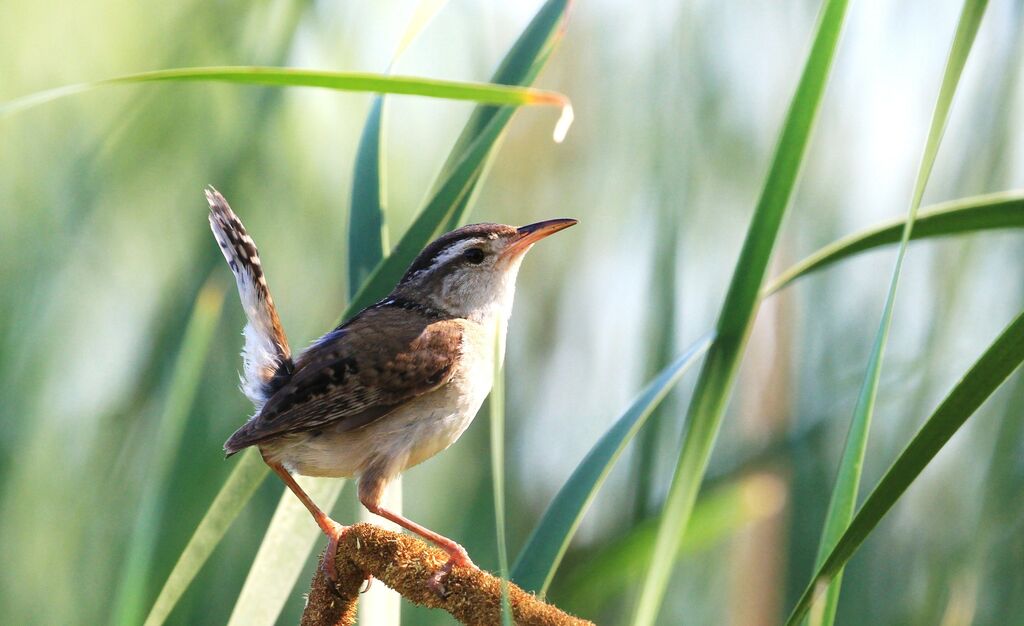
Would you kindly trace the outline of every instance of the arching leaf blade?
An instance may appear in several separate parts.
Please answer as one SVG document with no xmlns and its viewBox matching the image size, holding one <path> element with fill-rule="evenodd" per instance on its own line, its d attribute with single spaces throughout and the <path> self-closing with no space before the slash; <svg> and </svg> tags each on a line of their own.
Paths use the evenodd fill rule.
<svg viewBox="0 0 1024 626">
<path fill-rule="evenodd" d="M 503 106 L 542 105 L 565 107 L 570 103 L 564 95 L 552 91 L 516 86 L 355 72 L 339 72 L 292 68 L 257 66 L 216 66 L 165 69 L 126 75 L 82 84 L 64 86 L 28 95 L 0 104 L 0 116 L 8 115 L 64 97 L 108 86 L 168 82 L 214 82 L 245 85 L 288 87 L 312 87 L 343 91 L 383 93 L 479 102 Z"/>
<path fill-rule="evenodd" d="M 998 193 L 962 198 L 922 209 L 915 220 L 910 241 L 991 230 L 1014 228 L 1024 228 L 1024 191 L 1007 191 Z M 904 217 L 850 235 L 821 248 L 778 275 L 762 292 L 762 297 L 773 295 L 802 277 L 825 268 L 848 257 L 886 245 L 900 242 L 906 221 Z"/>
<path fill-rule="evenodd" d="M 1024 313 L 1021 313 L 996 339 L 950 391 L 886 472 L 853 519 L 822 560 L 809 584 L 805 588 L 787 621 L 787 626 L 795 626 L 807 613 L 812 603 L 820 597 L 871 532 L 951 438 L 977 410 L 1024 361 Z"/>
<path fill-rule="evenodd" d="M 587 509 L 625 448 L 674 385 L 694 362 L 706 352 L 711 344 L 711 335 L 701 338 L 658 374 L 639 394 L 624 413 L 619 417 L 591 449 L 556 495 L 528 539 L 512 570 L 512 580 L 522 588 L 544 596 L 566 550 Z"/>
<path fill-rule="evenodd" d="M 383 137 L 384 97 L 377 95 L 372 102 L 361 137 L 356 157 L 350 205 L 348 229 L 348 274 L 349 298 L 354 297 L 357 288 L 365 282 L 376 266 L 380 263 L 387 251 L 387 234 L 384 201 L 384 166 L 382 149 Z"/>
</svg>

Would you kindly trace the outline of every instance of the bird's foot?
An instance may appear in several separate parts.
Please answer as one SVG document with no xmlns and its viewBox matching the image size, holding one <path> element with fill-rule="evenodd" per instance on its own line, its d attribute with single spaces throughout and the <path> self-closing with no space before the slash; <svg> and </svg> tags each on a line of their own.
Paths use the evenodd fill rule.
<svg viewBox="0 0 1024 626">
<path fill-rule="evenodd" d="M 447 597 L 448 593 L 446 586 L 447 580 L 454 566 L 470 569 L 478 569 L 469 557 L 467 551 L 459 544 L 452 542 L 452 546 L 444 546 L 445 550 L 449 553 L 449 560 L 428 580 L 428 587 L 440 597 Z"/>
<path fill-rule="evenodd" d="M 328 518 L 322 526 L 324 532 L 328 538 L 327 548 L 321 564 L 321 568 L 324 574 L 331 583 L 333 589 L 337 584 L 337 576 L 336 557 L 340 540 L 349 527 L 339 524 Z"/>
</svg>

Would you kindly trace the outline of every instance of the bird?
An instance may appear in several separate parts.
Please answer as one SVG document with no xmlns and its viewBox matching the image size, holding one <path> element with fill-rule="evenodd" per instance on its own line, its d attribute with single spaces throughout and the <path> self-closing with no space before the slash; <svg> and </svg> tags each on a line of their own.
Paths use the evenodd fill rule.
<svg viewBox="0 0 1024 626">
<path fill-rule="evenodd" d="M 333 520 L 307 495 L 292 475 L 358 478 L 358 498 L 366 509 L 441 547 L 449 558 L 433 579 L 439 583 L 455 566 L 476 568 L 465 549 L 458 543 L 382 506 L 385 486 L 403 472 L 451 446 L 467 429 L 492 387 L 496 359 L 502 359 L 517 277 L 523 258 L 535 243 L 578 222 L 571 218 L 551 219 L 520 227 L 491 223 L 469 224 L 442 235 L 420 252 L 389 295 L 332 329 L 294 357 L 273 300 L 255 242 L 221 194 L 211 186 L 206 189 L 211 230 L 233 274 L 247 321 L 243 331 L 241 390 L 254 404 L 255 412 L 223 445 L 227 457 L 255 445 L 265 462 L 304 505 L 328 540 L 323 566 L 326 575 L 335 582 L 334 557 L 347 527 Z"/>
</svg>

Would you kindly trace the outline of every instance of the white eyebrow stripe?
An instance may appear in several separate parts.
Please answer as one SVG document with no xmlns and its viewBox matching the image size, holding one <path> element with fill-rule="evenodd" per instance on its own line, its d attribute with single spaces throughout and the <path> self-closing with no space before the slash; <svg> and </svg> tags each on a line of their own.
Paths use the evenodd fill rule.
<svg viewBox="0 0 1024 626">
<path fill-rule="evenodd" d="M 424 272 L 431 272 L 447 264 L 456 258 L 460 257 L 466 250 L 472 247 L 478 246 L 486 241 L 483 237 L 474 237 L 455 241 L 436 255 L 430 265 Z"/>
</svg>

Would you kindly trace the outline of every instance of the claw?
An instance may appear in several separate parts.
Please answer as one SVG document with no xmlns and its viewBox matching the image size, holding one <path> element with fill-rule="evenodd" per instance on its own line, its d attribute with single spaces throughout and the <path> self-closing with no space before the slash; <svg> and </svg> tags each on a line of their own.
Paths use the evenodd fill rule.
<svg viewBox="0 0 1024 626">
<path fill-rule="evenodd" d="M 449 593 L 446 588 L 445 584 L 453 566 L 453 560 L 449 559 L 428 581 L 426 586 L 437 595 L 442 598 L 448 597 Z"/>
<path fill-rule="evenodd" d="M 365 586 L 359 592 L 360 594 L 364 594 L 368 592 L 372 585 L 374 579 L 371 574 L 367 574 L 367 577 L 365 581 Z"/>
<path fill-rule="evenodd" d="M 428 588 L 440 597 L 444 598 L 449 595 L 445 584 L 454 566 L 470 569 L 478 569 L 469 557 L 465 549 L 460 544 L 454 544 L 450 550 L 448 550 L 450 558 L 429 580 L 427 584 Z"/>
</svg>

